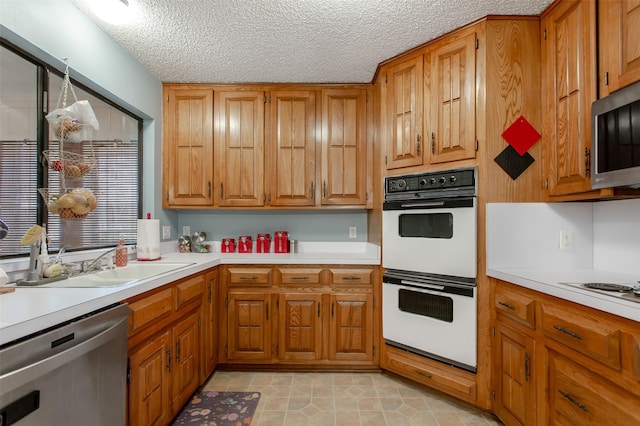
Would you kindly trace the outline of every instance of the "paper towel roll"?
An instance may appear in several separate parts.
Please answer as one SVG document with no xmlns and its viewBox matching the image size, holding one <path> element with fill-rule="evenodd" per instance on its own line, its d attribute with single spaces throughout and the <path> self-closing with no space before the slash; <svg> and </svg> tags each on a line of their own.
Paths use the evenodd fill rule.
<svg viewBox="0 0 640 426">
<path fill-rule="evenodd" d="M 160 259 L 160 248 L 159 219 L 139 219 L 137 222 L 137 260 L 155 260 Z"/>
</svg>

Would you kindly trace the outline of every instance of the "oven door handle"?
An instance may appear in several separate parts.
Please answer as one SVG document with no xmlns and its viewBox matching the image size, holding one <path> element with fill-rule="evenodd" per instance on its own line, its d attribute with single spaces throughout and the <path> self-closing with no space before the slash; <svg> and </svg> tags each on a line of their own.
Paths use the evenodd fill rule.
<svg viewBox="0 0 640 426">
<path fill-rule="evenodd" d="M 435 285 L 417 282 L 406 280 L 399 281 L 403 284 L 422 288 L 434 290 L 439 290 L 441 291 L 445 289 L 445 286 Z"/>
<path fill-rule="evenodd" d="M 407 209 L 412 208 L 423 208 L 440 207 L 444 206 L 445 202 L 443 201 L 433 201 L 429 202 L 414 202 L 401 204 L 400 207 L 403 208 Z"/>
</svg>

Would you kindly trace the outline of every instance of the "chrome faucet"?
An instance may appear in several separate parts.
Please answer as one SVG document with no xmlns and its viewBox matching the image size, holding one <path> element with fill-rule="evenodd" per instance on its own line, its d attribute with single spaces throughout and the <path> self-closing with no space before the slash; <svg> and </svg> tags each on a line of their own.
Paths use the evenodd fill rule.
<svg viewBox="0 0 640 426">
<path fill-rule="evenodd" d="M 100 255 L 95 259 L 92 261 L 83 261 L 81 264 L 81 271 L 79 272 L 84 273 L 89 272 L 95 269 L 97 269 L 96 265 L 100 266 L 99 264 L 103 258 L 109 254 L 113 253 L 120 247 L 115 247 L 106 251 Z"/>
</svg>

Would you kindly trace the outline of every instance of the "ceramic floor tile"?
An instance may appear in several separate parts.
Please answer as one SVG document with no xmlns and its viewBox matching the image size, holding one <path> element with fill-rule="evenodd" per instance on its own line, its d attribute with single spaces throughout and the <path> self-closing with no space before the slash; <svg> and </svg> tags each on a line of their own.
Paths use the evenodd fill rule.
<svg viewBox="0 0 640 426">
<path fill-rule="evenodd" d="M 379 373 L 333 373 L 311 372 L 307 373 L 247 372 L 220 372 L 214 374 L 204 386 L 204 390 L 231 391 L 256 391 L 262 394 L 251 426 L 387 426 L 498 426 L 502 425 L 495 417 L 472 406 L 436 391 L 411 382 L 398 376 Z"/>
</svg>

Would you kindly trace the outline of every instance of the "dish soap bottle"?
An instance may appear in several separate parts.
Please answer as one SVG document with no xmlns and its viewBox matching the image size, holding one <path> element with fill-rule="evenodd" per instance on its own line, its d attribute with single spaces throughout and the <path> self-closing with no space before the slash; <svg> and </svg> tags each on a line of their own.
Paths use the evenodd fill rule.
<svg viewBox="0 0 640 426">
<path fill-rule="evenodd" d="M 127 266 L 128 260 L 128 250 L 124 242 L 124 237 L 120 234 L 119 240 L 115 254 L 115 261 L 116 267 L 122 267 Z"/>
</svg>

